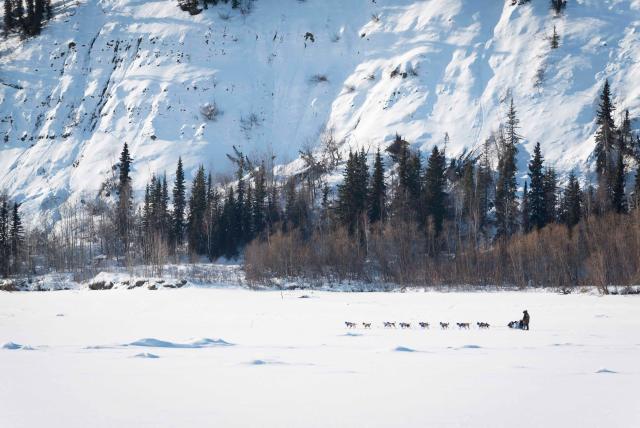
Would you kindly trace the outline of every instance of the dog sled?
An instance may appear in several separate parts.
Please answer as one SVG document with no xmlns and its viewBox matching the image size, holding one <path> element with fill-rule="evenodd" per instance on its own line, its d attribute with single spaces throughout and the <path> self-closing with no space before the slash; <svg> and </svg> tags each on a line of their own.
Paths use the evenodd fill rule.
<svg viewBox="0 0 640 428">
<path fill-rule="evenodd" d="M 526 330 L 526 329 L 524 325 L 521 320 L 517 321 L 512 321 L 508 323 L 508 327 L 512 329 L 515 329 Z"/>
</svg>

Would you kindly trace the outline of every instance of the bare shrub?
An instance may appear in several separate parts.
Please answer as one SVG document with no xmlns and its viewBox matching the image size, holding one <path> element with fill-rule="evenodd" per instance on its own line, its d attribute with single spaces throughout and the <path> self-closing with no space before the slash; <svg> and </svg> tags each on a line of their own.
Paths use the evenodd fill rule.
<svg viewBox="0 0 640 428">
<path fill-rule="evenodd" d="M 363 276 L 365 261 L 364 252 L 357 242 L 352 239 L 344 229 L 340 228 L 324 234 L 315 234 L 310 238 L 305 240 L 299 230 L 287 234 L 278 232 L 270 237 L 268 241 L 254 242 L 248 246 L 245 252 L 245 266 L 247 277 L 251 280 L 260 280 L 266 277 L 272 277 L 335 278 L 355 279 Z"/>
<path fill-rule="evenodd" d="M 534 82 L 534 88 L 540 88 L 543 84 L 545 80 L 546 66 L 545 64 L 541 64 L 537 70 L 536 70 Z"/>
<path fill-rule="evenodd" d="M 253 11 L 254 6 L 253 4 L 254 0 L 247 0 L 240 6 L 240 11 L 243 16 L 247 16 L 248 15 Z"/>
<path fill-rule="evenodd" d="M 413 65 L 409 63 L 407 66 L 407 70 L 406 70 L 409 76 L 416 77 L 418 76 L 418 67 Z"/>
<path fill-rule="evenodd" d="M 208 121 L 216 121 L 218 117 L 223 113 L 218 107 L 215 101 L 212 103 L 207 103 L 201 106 L 200 111 L 201 115 Z"/>
<path fill-rule="evenodd" d="M 326 171 L 329 172 L 333 171 L 342 160 L 342 156 L 340 152 L 340 145 L 335 136 L 335 129 L 332 127 L 328 127 L 323 130 L 320 136 L 320 148 L 322 155 L 322 161 L 325 166 Z"/>
<path fill-rule="evenodd" d="M 309 82 L 313 84 L 326 83 L 329 81 L 327 76 L 323 74 L 314 74 L 309 78 Z"/>
<path fill-rule="evenodd" d="M 261 125 L 261 121 L 259 117 L 256 113 L 251 113 L 247 116 L 240 117 L 240 127 L 243 132 L 247 134 L 253 129 Z"/>
<path fill-rule="evenodd" d="M 563 225 L 553 224 L 534 232 L 487 244 L 479 244 L 461 238 L 453 223 L 447 223 L 438 237 L 412 220 L 396 219 L 392 222 L 374 225 L 364 236 L 352 235 L 342 228 L 317 230 L 308 238 L 303 240 L 300 235 L 278 235 L 275 242 L 254 242 L 245 256 L 254 280 L 275 275 L 315 278 L 321 277 L 344 280 L 382 281 L 406 285 L 426 285 L 431 286 L 467 284 L 472 286 L 551 287 L 565 290 L 581 286 L 596 286 L 605 294 L 619 286 L 632 286 L 640 283 L 640 210 L 628 215 L 612 214 L 600 217 L 592 216 L 570 229 Z"/>
<path fill-rule="evenodd" d="M 348 85 L 344 85 L 344 92 L 347 93 L 351 93 L 355 92 L 356 88 L 355 85 L 347 84 Z"/>
</svg>

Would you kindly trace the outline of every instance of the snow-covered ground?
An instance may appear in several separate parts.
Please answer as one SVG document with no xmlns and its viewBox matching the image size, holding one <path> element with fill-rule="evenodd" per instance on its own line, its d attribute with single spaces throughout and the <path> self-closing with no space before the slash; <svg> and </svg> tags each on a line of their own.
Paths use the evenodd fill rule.
<svg viewBox="0 0 640 428">
<path fill-rule="evenodd" d="M 134 186 L 140 198 L 150 174 L 167 172 L 171 181 L 178 154 L 183 156 L 188 179 L 200 164 L 226 173 L 231 166 L 225 156 L 236 145 L 255 158 L 275 153 L 277 164 L 291 164 L 284 174 L 301 166 L 295 160 L 301 147 L 318 148 L 324 129 L 331 129 L 343 152 L 363 147 L 373 153 L 378 146 L 386 147 L 398 133 L 426 153 L 449 132 L 448 156 L 478 146 L 504 119 L 507 104 L 512 96 L 519 110 L 524 141 L 519 153 L 520 174 L 524 175 L 531 150 L 538 140 L 548 161 L 565 174 L 573 168 L 586 172 L 592 151 L 597 98 L 606 77 L 612 82 L 618 122 L 625 108 L 635 117 L 640 116 L 640 0 L 571 0 L 562 16 L 552 14 L 547 0 L 516 6 L 504 0 L 310 0 L 304 1 L 258 0 L 248 16 L 226 6 L 213 7 L 194 17 L 180 11 L 175 0 L 81 0 L 77 2 L 53 1 L 58 15 L 45 28 L 41 36 L 19 44 L 15 38 L 0 41 L 0 187 L 22 203 L 27 214 L 50 213 L 69 198 L 93 198 L 112 177 L 123 142 L 129 142 L 134 160 Z M 206 120 L 200 109 L 214 102 L 221 112 L 214 120 Z M 549 39 L 555 26 L 561 38 L 559 49 L 551 50 Z"/>
<path fill-rule="evenodd" d="M 636 400 L 640 384 L 640 299 L 636 296 L 561 295 L 542 292 L 455 293 L 335 293 L 304 291 L 252 291 L 240 289 L 185 288 L 150 291 L 145 289 L 100 291 L 76 290 L 39 293 L 0 293 L 0 343 L 7 344 L 0 351 L 0 426 L 8 428 L 31 427 L 185 427 L 189 426 L 420 427 L 430 426 L 535 427 L 640 427 L 640 409 Z M 487 321 L 492 325 L 490 330 L 441 330 L 433 325 L 440 321 L 461 322 Z M 527 308 L 532 315 L 531 332 L 513 331 L 503 326 Z M 346 330 L 343 321 L 373 322 L 372 330 Z M 412 322 L 411 330 L 382 329 L 382 321 Z M 418 329 L 419 320 L 433 323 L 430 330 Z"/>
</svg>

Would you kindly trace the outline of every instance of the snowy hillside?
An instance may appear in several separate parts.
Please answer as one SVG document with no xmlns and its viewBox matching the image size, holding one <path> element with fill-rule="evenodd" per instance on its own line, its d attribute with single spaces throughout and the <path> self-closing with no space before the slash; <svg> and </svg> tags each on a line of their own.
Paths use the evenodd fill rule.
<svg viewBox="0 0 640 428">
<path fill-rule="evenodd" d="M 211 7 L 195 17 L 182 12 L 173 0 L 88 0 L 72 4 L 56 4 L 58 14 L 37 38 L 20 43 L 13 39 L 0 41 L 0 187 L 25 205 L 27 212 L 50 211 L 71 196 L 93 197 L 108 179 L 124 142 L 129 142 L 134 157 L 134 188 L 140 193 L 151 173 L 174 170 L 178 155 L 182 154 L 189 176 L 200 163 L 224 173 L 230 166 L 225 156 L 235 144 L 254 157 L 273 153 L 281 165 L 295 160 L 300 147 L 317 147 L 323 129 L 331 129 L 345 151 L 358 147 L 373 148 L 390 143 L 396 132 L 425 151 L 450 134 L 449 156 L 479 145 L 501 122 L 511 95 L 519 111 L 525 141 L 519 152 L 523 169 L 535 141 L 539 141 L 548 160 L 564 172 L 576 167 L 586 172 L 593 147 L 594 118 L 597 96 L 606 77 L 612 84 L 619 113 L 627 107 L 633 117 L 640 116 L 640 0 L 571 0 L 562 16 L 554 16 L 547 0 L 534 0 L 518 7 L 505 0 L 257 0 L 248 15 L 226 6 Z M 205 105 L 215 105 L 220 113 L 210 121 L 202 114 Z M 560 36 L 560 47 L 552 51 L 549 39 L 555 25 Z"/>
</svg>

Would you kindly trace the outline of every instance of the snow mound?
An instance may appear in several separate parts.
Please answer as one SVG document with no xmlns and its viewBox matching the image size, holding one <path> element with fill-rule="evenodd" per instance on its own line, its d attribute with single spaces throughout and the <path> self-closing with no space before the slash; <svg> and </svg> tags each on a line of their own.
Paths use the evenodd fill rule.
<svg viewBox="0 0 640 428">
<path fill-rule="evenodd" d="M 153 347 L 162 348 L 193 348 L 191 349 L 201 348 L 223 346 L 232 346 L 233 344 L 220 339 L 212 339 L 206 338 L 200 339 L 187 343 L 179 343 L 161 340 L 153 338 L 145 338 L 123 345 L 126 346 Z"/>
<path fill-rule="evenodd" d="M 158 355 L 146 352 L 142 352 L 144 353 L 139 353 L 133 356 L 136 358 L 155 359 L 160 358 Z"/>
<path fill-rule="evenodd" d="M 12 342 L 8 342 L 2 345 L 2 349 L 11 350 L 27 350 L 27 351 L 31 350 L 35 350 L 37 349 L 29 345 L 23 345 L 16 343 Z"/>
<path fill-rule="evenodd" d="M 24 346 L 13 342 L 8 342 L 4 344 L 3 343 L 2 349 L 13 350 L 22 349 L 23 347 Z"/>
<path fill-rule="evenodd" d="M 594 373 L 599 374 L 617 374 L 618 372 L 605 368 L 601 368 Z"/>
<path fill-rule="evenodd" d="M 273 365 L 282 365 L 287 364 L 279 361 L 278 361 L 271 360 L 255 359 L 246 364 L 254 366 Z"/>
<path fill-rule="evenodd" d="M 360 333 L 359 333 L 348 332 L 340 336 L 349 337 L 359 337 L 363 335 Z"/>
<path fill-rule="evenodd" d="M 409 352 L 407 353 L 417 352 L 416 350 L 411 348 L 402 346 L 399 346 L 394 349 L 395 352 Z"/>
<path fill-rule="evenodd" d="M 554 343 L 549 346 L 556 347 L 579 347 L 584 346 L 580 344 L 576 344 L 568 342 L 563 342 L 565 343 Z"/>
<path fill-rule="evenodd" d="M 482 347 L 478 345 L 470 344 L 469 345 L 465 345 L 458 349 L 481 349 Z"/>
</svg>

